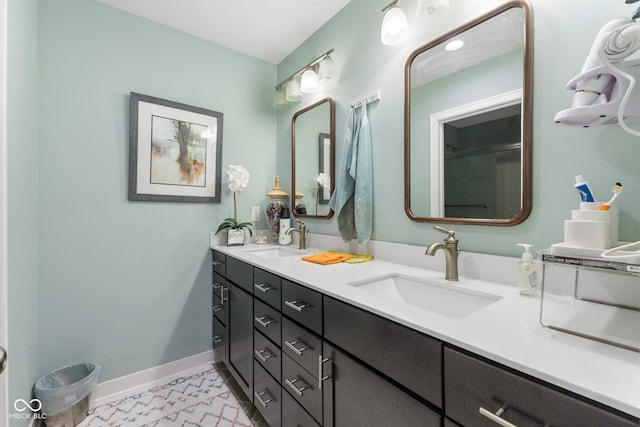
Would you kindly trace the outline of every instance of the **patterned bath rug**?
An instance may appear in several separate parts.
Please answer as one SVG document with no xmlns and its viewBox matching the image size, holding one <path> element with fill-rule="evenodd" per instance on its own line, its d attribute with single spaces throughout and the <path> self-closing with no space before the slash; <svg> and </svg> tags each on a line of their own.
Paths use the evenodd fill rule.
<svg viewBox="0 0 640 427">
<path fill-rule="evenodd" d="M 219 372 L 213 367 L 207 366 L 183 372 L 179 376 L 168 378 L 159 385 L 137 390 L 126 396 L 104 403 L 99 403 L 90 409 L 89 415 L 78 427 L 251 427 L 252 423 L 233 394 L 228 388 Z"/>
</svg>

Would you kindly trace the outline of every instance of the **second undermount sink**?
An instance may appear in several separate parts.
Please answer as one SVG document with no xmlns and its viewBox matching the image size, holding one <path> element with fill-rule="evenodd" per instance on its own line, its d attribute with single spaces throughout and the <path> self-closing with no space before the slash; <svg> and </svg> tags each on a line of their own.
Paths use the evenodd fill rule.
<svg viewBox="0 0 640 427">
<path fill-rule="evenodd" d="M 302 250 L 291 248 L 269 247 L 271 248 L 264 248 L 249 250 L 248 253 L 255 255 L 262 258 L 271 259 L 294 256 L 299 255 L 303 255 L 306 253 Z"/>
<path fill-rule="evenodd" d="M 349 283 L 349 285 L 363 289 L 381 298 L 403 303 L 424 309 L 428 311 L 454 318 L 462 318 L 487 306 L 501 299 L 500 296 L 465 289 L 457 288 L 450 284 L 443 284 L 436 281 L 399 274 L 390 274 L 375 278 Z"/>
</svg>

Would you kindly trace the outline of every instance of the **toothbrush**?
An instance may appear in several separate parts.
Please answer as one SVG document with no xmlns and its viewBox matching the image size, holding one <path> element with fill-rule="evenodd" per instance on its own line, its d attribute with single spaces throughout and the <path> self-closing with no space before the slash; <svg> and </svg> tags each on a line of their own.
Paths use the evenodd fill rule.
<svg viewBox="0 0 640 427">
<path fill-rule="evenodd" d="M 609 210 L 612 204 L 622 191 L 623 189 L 623 185 L 619 182 L 617 182 L 614 186 L 612 190 L 613 194 L 614 193 L 611 199 L 602 205 L 601 205 L 599 209 L 602 210 Z"/>
</svg>

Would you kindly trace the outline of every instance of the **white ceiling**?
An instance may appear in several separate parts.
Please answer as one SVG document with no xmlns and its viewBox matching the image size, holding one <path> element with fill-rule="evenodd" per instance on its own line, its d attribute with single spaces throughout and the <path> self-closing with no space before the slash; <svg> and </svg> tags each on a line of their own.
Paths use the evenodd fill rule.
<svg viewBox="0 0 640 427">
<path fill-rule="evenodd" d="M 167 0 L 96 0 L 102 3 L 168 26 L 273 64 L 278 64 L 346 5 L 351 0 Z"/>
</svg>

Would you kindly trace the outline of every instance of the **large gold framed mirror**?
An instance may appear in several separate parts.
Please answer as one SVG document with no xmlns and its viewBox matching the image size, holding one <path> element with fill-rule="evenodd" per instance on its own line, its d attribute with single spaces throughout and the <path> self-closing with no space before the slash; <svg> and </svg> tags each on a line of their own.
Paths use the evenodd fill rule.
<svg viewBox="0 0 640 427">
<path fill-rule="evenodd" d="M 533 18 L 530 5 L 526 1 L 516 0 L 507 3 L 438 38 L 413 52 L 405 64 L 405 188 L 404 201 L 406 214 L 414 221 L 505 226 L 520 224 L 530 215 L 532 203 Z"/>
<path fill-rule="evenodd" d="M 291 193 L 293 201 L 291 210 L 296 217 L 329 218 L 334 214 L 328 203 L 334 188 L 335 176 L 335 112 L 334 101 L 330 98 L 325 98 L 295 113 L 292 119 L 292 134 L 291 139 L 292 161 L 292 189 Z"/>
</svg>

